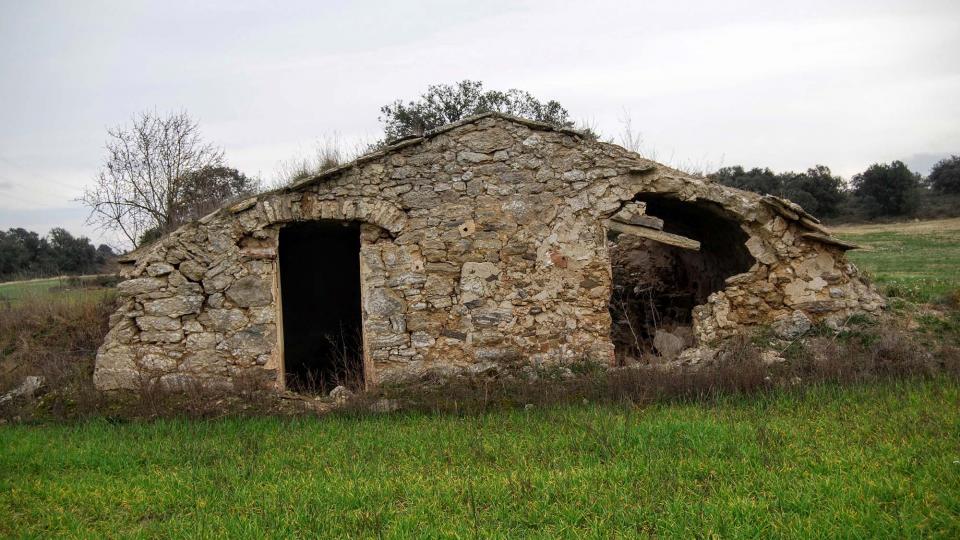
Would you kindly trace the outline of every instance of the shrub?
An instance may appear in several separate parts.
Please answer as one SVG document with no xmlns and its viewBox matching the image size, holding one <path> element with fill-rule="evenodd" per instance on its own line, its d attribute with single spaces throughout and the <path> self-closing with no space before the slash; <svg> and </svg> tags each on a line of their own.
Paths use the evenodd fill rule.
<svg viewBox="0 0 960 540">
<path fill-rule="evenodd" d="M 27 376 L 41 376 L 45 392 L 54 391 L 69 395 L 68 399 L 48 402 L 54 416 L 68 416 L 78 409 L 90 411 L 97 395 L 92 385 L 93 363 L 96 351 L 108 330 L 107 320 L 114 307 L 113 295 L 91 294 L 82 296 L 59 297 L 47 295 L 40 297 L 28 297 L 15 304 L 0 307 L 0 393 L 5 392 L 19 384 Z M 0 415 L 9 415 L 27 412 L 21 408 L 32 404 L 20 399 L 3 405 Z"/>
<path fill-rule="evenodd" d="M 928 181 L 933 190 L 940 193 L 960 194 L 960 155 L 953 155 L 936 163 L 929 176 Z"/>
<path fill-rule="evenodd" d="M 863 203 L 872 217 L 880 215 L 909 215 L 917 208 L 920 185 L 920 176 L 908 169 L 902 161 L 895 161 L 889 164 L 873 164 L 865 171 L 853 177 L 852 182 L 856 195 Z"/>
</svg>

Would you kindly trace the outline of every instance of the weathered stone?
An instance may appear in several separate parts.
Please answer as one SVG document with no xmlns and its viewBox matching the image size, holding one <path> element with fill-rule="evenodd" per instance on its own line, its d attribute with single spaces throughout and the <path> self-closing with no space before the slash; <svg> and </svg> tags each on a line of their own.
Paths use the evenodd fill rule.
<svg viewBox="0 0 960 540">
<path fill-rule="evenodd" d="M 246 328 L 236 333 L 227 339 L 222 346 L 234 356 L 245 356 L 262 354 L 271 352 L 275 342 L 275 332 L 272 325 L 254 325 Z"/>
<path fill-rule="evenodd" d="M 179 272 L 188 279 L 195 282 L 198 282 L 202 280 L 203 276 L 207 269 L 205 266 L 193 260 L 189 259 L 182 262 L 179 266 Z"/>
<path fill-rule="evenodd" d="M 461 303 L 466 303 L 490 296 L 495 288 L 500 269 L 497 265 L 491 262 L 465 262 L 461 270 L 460 289 L 460 299 Z"/>
<path fill-rule="evenodd" d="M 94 382 L 103 389 L 134 388 L 144 379 L 188 390 L 198 385 L 231 387 L 234 377 L 260 377 L 265 385 L 279 387 L 284 361 L 278 342 L 281 305 L 273 290 L 283 266 L 277 258 L 280 228 L 297 221 L 332 220 L 361 224 L 358 231 L 365 383 L 375 385 L 394 376 L 495 366 L 483 373 L 497 374 L 505 363 L 538 364 L 580 359 L 612 364 L 622 352 L 625 325 L 615 306 L 618 296 L 631 295 L 640 313 L 653 312 L 652 321 L 634 317 L 640 347 L 691 364 L 709 356 L 703 346 L 791 314 L 777 324 L 785 335 L 795 335 L 808 322 L 846 318 L 854 312 L 879 310 L 885 303 L 844 257 L 843 252 L 802 209 L 787 202 L 733 189 L 655 164 L 614 145 L 592 142 L 565 130 L 491 114 L 411 139 L 337 170 L 212 213 L 133 253 L 122 266 L 121 301 L 98 356 Z M 627 234 L 608 236 L 610 219 L 696 239 L 701 249 L 681 251 L 654 241 L 625 250 Z M 317 237 L 318 264 L 357 264 L 344 259 Z M 317 302 L 316 313 L 337 314 L 345 307 Z M 301 311 L 289 316 L 311 319 L 313 313 Z"/>
<path fill-rule="evenodd" d="M 199 312 L 205 298 L 200 295 L 182 295 L 168 298 L 144 302 L 144 312 L 150 315 L 154 315 L 170 317 L 177 317 L 188 314 Z"/>
<path fill-rule="evenodd" d="M 512 318 L 511 310 L 507 309 L 501 309 L 497 310 L 479 310 L 471 313 L 471 319 L 476 327 L 495 327 L 502 323 L 510 322 Z"/>
<path fill-rule="evenodd" d="M 31 397 L 44 385 L 44 378 L 40 376 L 26 376 L 18 386 L 0 396 L 0 405 L 18 398 Z"/>
<path fill-rule="evenodd" d="M 210 309 L 206 311 L 210 321 L 210 329 L 219 332 L 225 332 L 235 330 L 242 328 L 248 324 L 248 319 L 244 313 L 238 309 Z"/>
<path fill-rule="evenodd" d="M 118 284 L 117 288 L 120 295 L 125 296 L 132 296 L 145 294 L 159 290 L 167 284 L 166 280 L 158 278 L 146 277 L 127 280 Z"/>
<path fill-rule="evenodd" d="M 406 304 L 402 297 L 390 289 L 381 287 L 372 290 L 365 300 L 365 310 L 369 316 L 379 318 L 388 318 L 395 315 L 401 314 L 405 310 Z"/>
<path fill-rule="evenodd" d="M 342 404 L 349 400 L 354 394 L 348 389 L 344 386 L 340 385 L 330 391 L 329 395 L 333 400 L 339 404 Z"/>
<path fill-rule="evenodd" d="M 180 320 L 174 317 L 160 316 L 142 316 L 136 318 L 137 326 L 141 329 L 147 331 L 154 331 L 179 330 L 182 326 Z"/>
<path fill-rule="evenodd" d="M 661 356 L 667 358 L 675 358 L 685 347 L 684 341 L 681 337 L 662 329 L 657 329 L 653 341 L 653 345 Z"/>
<path fill-rule="evenodd" d="M 168 263 L 158 262 L 149 265 L 146 269 L 148 275 L 152 277 L 156 277 L 163 276 L 169 274 L 174 271 L 174 266 Z"/>
<path fill-rule="evenodd" d="M 265 324 L 274 322 L 275 316 L 275 308 L 272 306 L 266 306 L 264 307 L 252 308 L 248 309 L 250 324 Z"/>
<path fill-rule="evenodd" d="M 469 151 L 463 151 L 457 154 L 457 160 L 462 162 L 475 163 L 479 163 L 489 161 L 493 158 L 487 154 Z"/>
<path fill-rule="evenodd" d="M 200 351 L 187 355 L 181 365 L 181 370 L 192 373 L 226 373 L 228 364 L 222 354 L 212 350 L 200 350 Z"/>
<path fill-rule="evenodd" d="M 231 275 L 224 273 L 220 273 L 211 277 L 205 277 L 202 281 L 203 290 L 208 294 L 224 291 L 234 280 Z"/>
<path fill-rule="evenodd" d="M 468 133 L 461 138 L 461 142 L 470 149 L 477 152 L 486 154 L 511 147 L 514 143 L 513 137 L 507 130 L 500 128 L 494 128 L 488 130 L 476 131 Z"/>
<path fill-rule="evenodd" d="M 147 343 L 160 342 L 173 343 L 182 341 L 184 336 L 182 330 L 158 331 L 146 331 L 146 330 L 140 333 L 140 341 Z"/>
<path fill-rule="evenodd" d="M 247 276 L 234 282 L 225 292 L 226 297 L 235 303 L 238 307 L 245 307 L 264 306 L 268 305 L 273 301 L 272 286 L 268 280 L 255 276 Z"/>
<path fill-rule="evenodd" d="M 796 310 L 789 315 L 778 319 L 772 323 L 772 327 L 775 333 L 780 337 L 784 339 L 796 339 L 810 330 L 812 324 L 808 316 L 802 311 Z"/>
<path fill-rule="evenodd" d="M 177 368 L 178 362 L 177 358 L 164 354 L 161 352 L 146 353 L 140 360 L 141 367 L 149 371 L 162 372 L 172 371 Z"/>
</svg>

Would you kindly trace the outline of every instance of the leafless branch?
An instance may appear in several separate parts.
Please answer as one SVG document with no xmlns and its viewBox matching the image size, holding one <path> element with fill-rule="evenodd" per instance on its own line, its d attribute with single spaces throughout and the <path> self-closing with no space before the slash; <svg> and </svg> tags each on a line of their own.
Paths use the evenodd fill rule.
<svg viewBox="0 0 960 540">
<path fill-rule="evenodd" d="M 175 225 L 189 189 L 190 174 L 199 171 L 223 166 L 223 150 L 202 140 L 197 123 L 184 112 L 163 116 L 150 112 L 144 112 L 134 117 L 130 125 L 108 129 L 106 146 L 107 156 L 100 172 L 92 184 L 85 189 L 81 199 L 91 210 L 88 222 L 102 229 L 119 233 L 133 247 L 149 229 L 165 232 Z"/>
</svg>

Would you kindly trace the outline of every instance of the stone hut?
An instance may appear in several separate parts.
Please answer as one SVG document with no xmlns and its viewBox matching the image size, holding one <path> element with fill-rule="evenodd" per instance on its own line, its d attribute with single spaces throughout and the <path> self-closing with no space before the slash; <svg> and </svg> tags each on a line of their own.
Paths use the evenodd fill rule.
<svg viewBox="0 0 960 540">
<path fill-rule="evenodd" d="M 226 388 L 247 380 L 279 389 L 333 386 L 349 377 L 366 387 L 435 370 L 483 370 L 502 364 L 545 364 L 589 360 L 611 365 L 653 361 L 691 347 L 706 347 L 747 328 L 768 324 L 795 333 L 815 321 L 837 322 L 856 312 L 879 310 L 884 302 L 843 255 L 850 246 L 834 238 L 815 218 L 790 201 L 737 190 L 660 165 L 616 145 L 588 140 L 578 132 L 500 114 L 484 114 L 408 139 L 296 184 L 231 204 L 124 258 L 119 304 L 96 360 L 95 383 L 102 390 L 132 388 L 149 381 L 175 387 L 196 383 Z"/>
</svg>

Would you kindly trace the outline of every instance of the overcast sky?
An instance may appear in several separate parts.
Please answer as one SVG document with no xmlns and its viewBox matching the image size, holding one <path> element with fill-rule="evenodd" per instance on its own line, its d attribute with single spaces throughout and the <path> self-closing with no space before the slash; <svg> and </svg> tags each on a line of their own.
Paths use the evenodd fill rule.
<svg viewBox="0 0 960 540">
<path fill-rule="evenodd" d="M 99 240 L 106 238 L 83 224 L 86 210 L 74 200 L 102 163 L 105 128 L 126 122 L 139 110 L 185 110 L 200 122 L 205 138 L 223 147 L 230 165 L 270 180 L 281 161 L 308 151 L 318 140 L 338 133 L 342 141 L 372 140 L 379 136 L 378 107 L 397 98 L 415 99 L 429 84 L 479 78 L 490 88 L 519 88 L 562 103 L 576 120 L 586 121 L 608 137 L 618 137 L 626 113 L 643 135 L 645 152 L 668 164 L 707 168 L 736 164 L 797 171 L 821 162 L 847 178 L 876 161 L 904 160 L 924 174 L 935 159 L 960 150 L 960 1 L 811 0 L 562 2 L 436 1 L 177 2 L 0 0 L 0 229 L 19 225 L 43 233 L 57 225 Z"/>
</svg>

